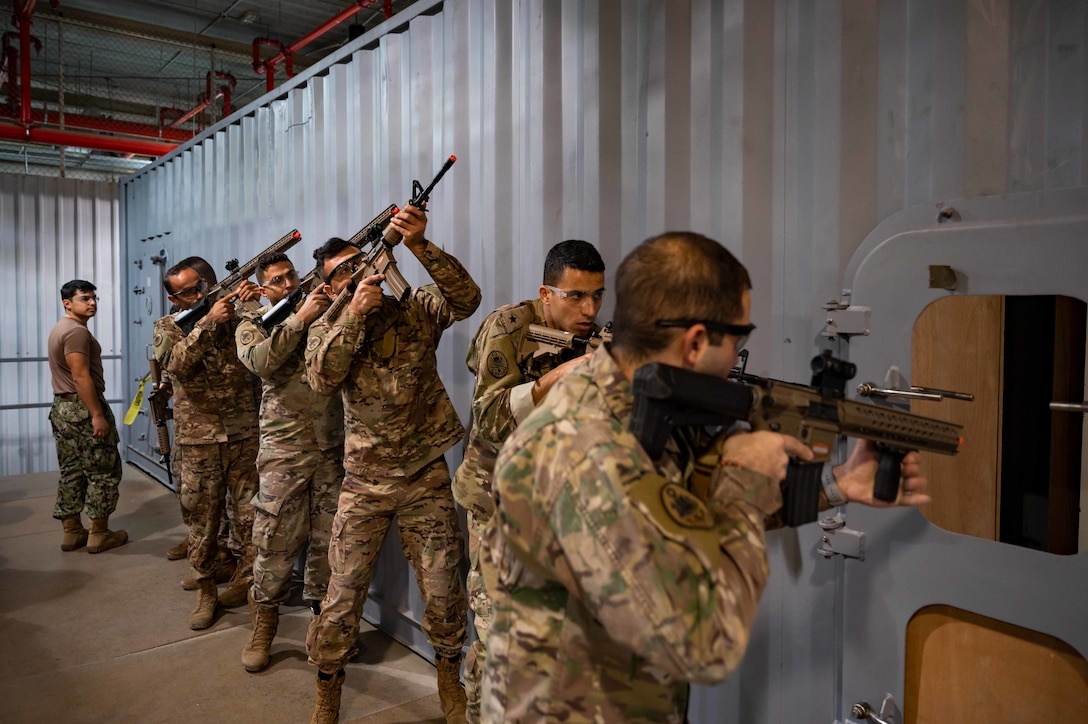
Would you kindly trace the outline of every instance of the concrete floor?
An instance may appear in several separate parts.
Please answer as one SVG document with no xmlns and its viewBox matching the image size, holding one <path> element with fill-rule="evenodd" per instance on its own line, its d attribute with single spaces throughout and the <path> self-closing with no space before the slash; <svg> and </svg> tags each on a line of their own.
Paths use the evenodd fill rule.
<svg viewBox="0 0 1088 724">
<path fill-rule="evenodd" d="M 283 607 L 269 667 L 259 674 L 247 674 L 239 660 L 251 630 L 246 607 L 221 612 L 211 629 L 191 632 L 187 621 L 196 599 L 195 592 L 182 591 L 179 584 L 189 571 L 186 561 L 167 561 L 165 551 L 182 539 L 183 531 L 175 495 L 139 471 L 126 465 L 118 509 L 111 519 L 111 528 L 127 530 L 131 541 L 123 547 L 92 556 L 83 550 L 61 552 L 61 524 L 52 518 L 56 473 L 0 478 L 0 721 L 9 724 L 55 721 L 71 724 L 106 722 L 172 723 L 211 722 L 308 722 L 315 702 L 315 668 L 307 664 L 303 645 L 310 612 L 301 606 Z M 362 652 L 347 669 L 340 722 L 442 722 L 433 665 L 364 622 L 359 641 Z"/>
</svg>

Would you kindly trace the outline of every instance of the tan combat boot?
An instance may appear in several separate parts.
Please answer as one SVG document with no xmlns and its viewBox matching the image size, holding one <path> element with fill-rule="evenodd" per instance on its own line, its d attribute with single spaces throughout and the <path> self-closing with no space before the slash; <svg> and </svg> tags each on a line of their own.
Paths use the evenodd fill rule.
<svg viewBox="0 0 1088 724">
<path fill-rule="evenodd" d="M 464 724 L 466 717 L 467 700 L 464 688 L 460 679 L 460 668 L 461 658 L 447 659 L 441 656 L 436 656 L 436 662 L 438 686 L 441 707 L 446 720 L 447 724 Z"/>
<path fill-rule="evenodd" d="M 187 558 L 188 552 L 188 537 L 186 537 L 177 545 L 169 549 L 166 554 L 167 559 L 172 561 Z"/>
<path fill-rule="evenodd" d="M 128 539 L 127 533 L 123 530 L 115 531 L 110 531 L 108 525 L 108 517 L 97 519 L 91 519 L 87 547 L 88 552 L 94 554 L 124 545 Z"/>
<path fill-rule="evenodd" d="M 213 576 L 216 584 L 220 584 L 225 583 L 231 580 L 235 572 L 237 563 L 230 551 L 219 548 L 213 571 Z M 181 584 L 182 590 L 195 590 L 199 587 L 197 581 L 194 577 L 190 576 L 182 580 Z"/>
<path fill-rule="evenodd" d="M 322 679 L 320 672 L 317 678 L 317 701 L 311 720 L 311 724 L 338 724 L 341 698 L 341 691 L 345 676 L 345 671 L 341 669 L 329 679 Z"/>
<path fill-rule="evenodd" d="M 240 606 L 247 602 L 253 579 L 252 572 L 243 575 L 244 566 L 238 564 L 235 569 L 224 592 L 219 597 L 219 605 L 225 608 L 232 608 Z"/>
<path fill-rule="evenodd" d="M 82 526 L 81 517 L 79 513 L 62 519 L 62 523 L 64 531 L 61 547 L 61 551 L 71 551 L 77 549 L 86 545 L 88 541 L 89 531 Z"/>
<path fill-rule="evenodd" d="M 213 624 L 217 603 L 217 592 L 216 585 L 213 579 L 199 579 L 199 592 L 196 606 L 190 615 L 190 629 L 195 630 L 201 630 L 209 628 Z"/>
<path fill-rule="evenodd" d="M 257 673 L 267 667 L 270 659 L 270 647 L 278 629 L 279 613 L 278 603 L 271 606 L 255 604 L 251 591 L 249 595 L 251 618 L 253 625 L 253 630 L 250 640 L 243 649 L 242 662 L 246 672 Z"/>
</svg>

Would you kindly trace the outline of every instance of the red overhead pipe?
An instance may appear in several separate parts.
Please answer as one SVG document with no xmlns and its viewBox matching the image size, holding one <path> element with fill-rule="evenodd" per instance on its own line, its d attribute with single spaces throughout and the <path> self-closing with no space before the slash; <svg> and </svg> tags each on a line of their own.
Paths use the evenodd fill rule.
<svg viewBox="0 0 1088 724">
<path fill-rule="evenodd" d="M 285 62 L 287 77 L 293 77 L 293 55 L 312 42 L 362 10 L 375 4 L 378 0 L 357 0 L 354 4 L 348 7 L 290 45 L 284 46 L 281 42 L 266 38 L 256 38 L 253 42 L 253 66 L 255 73 L 266 75 L 266 90 L 270 91 L 275 87 L 274 74 L 274 67 L 281 62 Z M 270 59 L 261 61 L 258 48 L 263 44 L 280 48 L 279 53 Z M 383 0 L 383 13 L 387 19 L 394 14 L 391 0 Z"/>
<path fill-rule="evenodd" d="M 170 129 L 163 129 L 156 126 L 124 121 L 65 113 L 64 119 L 65 125 L 86 130 L 97 130 L 132 136 L 180 142 L 190 141 L 194 134 L 189 131 Z M 59 117 L 51 121 L 48 113 L 37 110 L 32 110 L 32 121 L 37 124 L 59 123 Z"/>
<path fill-rule="evenodd" d="M 176 148 L 177 144 L 145 140 L 59 130 L 37 127 L 26 127 L 0 122 L 0 139 L 54 145 L 71 146 L 120 153 L 128 153 L 156 157 L 167 154 Z"/>
<path fill-rule="evenodd" d="M 206 74 L 206 90 L 198 96 L 197 103 L 194 107 L 169 124 L 168 128 L 173 129 L 177 128 L 204 110 L 218 98 L 223 97 L 223 118 L 231 114 L 231 90 L 236 84 L 236 79 L 231 73 L 223 71 L 214 71 L 215 77 L 229 81 L 229 85 L 220 86 L 213 95 L 212 88 L 212 70 Z"/>
</svg>

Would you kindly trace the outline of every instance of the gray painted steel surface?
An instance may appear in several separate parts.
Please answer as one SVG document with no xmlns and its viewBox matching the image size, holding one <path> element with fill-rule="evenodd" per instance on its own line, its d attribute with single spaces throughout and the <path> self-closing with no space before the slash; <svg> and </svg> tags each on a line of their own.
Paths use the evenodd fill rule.
<svg viewBox="0 0 1088 724">
<path fill-rule="evenodd" d="M 118 190 L 115 184 L 0 174 L 0 293 L 3 303 L 0 313 L 0 476 L 57 470 L 57 458 L 48 415 L 53 396 L 47 354 L 48 333 L 65 312 L 60 299 L 60 286 L 77 277 L 97 285 L 98 313 L 88 326 L 102 346 L 106 394 L 119 421 L 125 407 L 120 401 L 130 389 L 122 380 L 122 335 L 120 306 L 127 301 L 119 263 Z"/>
<path fill-rule="evenodd" d="M 300 266 L 325 237 L 350 235 L 384 206 L 405 201 L 412 177 L 426 181 L 450 152 L 460 160 L 433 195 L 430 237 L 462 259 L 485 290 L 479 313 L 451 330 L 439 351 L 442 375 L 464 417 L 472 381 L 463 366 L 464 349 L 482 316 L 499 305 L 535 294 L 545 251 L 560 238 L 579 237 L 598 242 L 612 273 L 622 255 L 647 236 L 671 228 L 694 228 L 721 240 L 737 253 L 754 277 L 753 320 L 761 328 L 751 344 L 753 372 L 802 381 L 821 342 L 822 303 L 839 296 L 849 261 L 881 222 L 915 206 L 935 212 L 943 200 L 1081 186 L 1088 175 L 1084 4 L 1075 0 L 804 2 L 800 0 L 562 0 L 422 2 L 216 127 L 205 138 L 170 155 L 122 184 L 125 290 L 144 283 L 149 256 L 165 250 L 171 262 L 191 253 L 206 255 L 219 268 L 228 257 L 248 258 L 293 227 L 305 237 L 292 256 Z M 746 661 L 729 683 L 695 693 L 693 721 L 829 722 L 840 716 L 839 679 L 843 562 L 815 560 L 812 527 L 770 535 L 772 576 Z M 418 620 L 418 605 L 403 569 L 389 568 L 375 590 L 404 626 Z M 126 340 L 126 380 L 140 376 L 155 310 L 143 312 L 156 280 L 127 312 L 145 324 Z M 410 282 L 422 282 L 419 266 L 407 258 L 401 265 Z M 900 367 L 909 361 L 898 347 L 889 347 Z"/>
</svg>

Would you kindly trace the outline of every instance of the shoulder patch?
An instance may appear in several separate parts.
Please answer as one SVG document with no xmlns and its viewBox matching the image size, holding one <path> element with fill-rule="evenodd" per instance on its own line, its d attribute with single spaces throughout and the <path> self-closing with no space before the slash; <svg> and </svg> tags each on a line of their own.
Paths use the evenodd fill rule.
<svg viewBox="0 0 1088 724">
<path fill-rule="evenodd" d="M 307 351 L 312 351 L 317 349 L 321 342 L 320 338 L 316 335 L 312 335 L 308 337 L 307 346 Z"/>
<path fill-rule="evenodd" d="M 248 345 L 252 343 L 255 337 L 254 332 L 250 329 L 243 329 L 239 335 L 239 342 L 244 345 Z"/>
<path fill-rule="evenodd" d="M 487 362 L 487 367 L 488 371 L 493 377 L 498 378 L 505 377 L 509 370 L 509 364 L 505 356 L 499 351 L 495 350 L 488 355 Z"/>
<path fill-rule="evenodd" d="M 679 524 L 684 527 L 700 529 L 711 529 L 714 524 L 713 517 L 702 501 L 692 493 L 675 484 L 667 484 L 661 490 L 662 503 L 670 516 Z"/>
<path fill-rule="evenodd" d="M 153 346 L 156 347 L 160 346 L 163 341 L 163 333 L 160 331 L 156 331 L 153 336 Z"/>
</svg>

